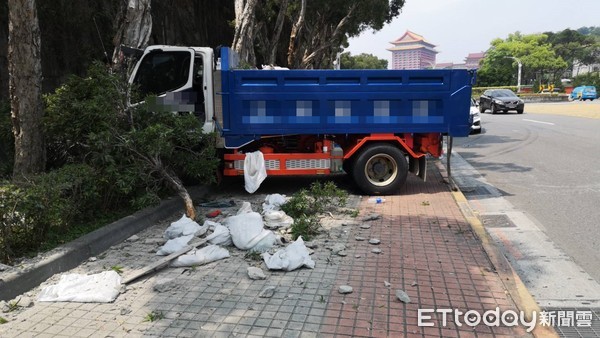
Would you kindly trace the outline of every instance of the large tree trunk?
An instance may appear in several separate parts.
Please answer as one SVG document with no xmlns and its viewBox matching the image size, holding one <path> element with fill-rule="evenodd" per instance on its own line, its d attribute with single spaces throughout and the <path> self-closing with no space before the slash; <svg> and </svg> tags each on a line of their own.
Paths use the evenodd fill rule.
<svg viewBox="0 0 600 338">
<path fill-rule="evenodd" d="M 115 47 L 112 58 L 113 64 L 118 65 L 123 61 L 120 54 L 120 46 L 123 45 L 135 48 L 142 49 L 147 46 L 152 30 L 151 0 L 127 0 L 127 8 L 123 8 L 118 21 L 118 31 L 113 41 Z"/>
<path fill-rule="evenodd" d="M 299 37 L 301 31 L 304 24 L 306 9 L 306 0 L 301 0 L 301 6 L 300 13 L 297 20 L 294 24 L 292 28 L 289 41 L 288 54 L 288 67 L 293 68 L 297 68 L 296 61 L 296 56 L 298 47 Z"/>
<path fill-rule="evenodd" d="M 235 0 L 236 23 L 235 32 L 232 49 L 238 53 L 241 61 L 251 65 L 255 65 L 254 42 L 255 9 L 258 2 L 258 0 Z"/>
<path fill-rule="evenodd" d="M 9 93 L 11 104 L 11 114 L 15 139 L 15 158 L 13 174 L 13 178 L 18 180 L 23 177 L 43 171 L 45 166 L 45 150 L 42 127 L 43 110 L 42 97 L 41 39 L 35 0 L 8 0 L 9 16 L 9 34 L 8 53 L 9 75 Z"/>
</svg>

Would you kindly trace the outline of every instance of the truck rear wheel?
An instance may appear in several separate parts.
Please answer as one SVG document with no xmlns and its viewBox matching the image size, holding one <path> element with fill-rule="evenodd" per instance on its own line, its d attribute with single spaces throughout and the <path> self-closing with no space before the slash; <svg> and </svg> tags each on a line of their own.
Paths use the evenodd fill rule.
<svg viewBox="0 0 600 338">
<path fill-rule="evenodd" d="M 384 143 L 370 144 L 363 149 L 354 162 L 352 173 L 354 180 L 361 190 L 369 194 L 391 194 L 396 192 L 406 181 L 408 171 L 406 158 L 400 149 L 392 145 Z"/>
</svg>

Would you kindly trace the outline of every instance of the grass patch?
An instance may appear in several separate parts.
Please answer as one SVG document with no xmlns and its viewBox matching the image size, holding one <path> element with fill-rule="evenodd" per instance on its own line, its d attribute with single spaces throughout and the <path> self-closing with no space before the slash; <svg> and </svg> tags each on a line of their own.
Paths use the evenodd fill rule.
<svg viewBox="0 0 600 338">
<path fill-rule="evenodd" d="M 123 267 L 118 265 L 114 265 L 116 266 L 112 266 L 110 269 L 118 273 L 118 274 L 122 274 L 123 272 Z"/>
<path fill-rule="evenodd" d="M 2 317 L 0 317 L 0 325 L 3 324 L 9 323 L 8 322 L 8 320 Z"/>
<path fill-rule="evenodd" d="M 153 311 L 149 313 L 148 313 L 144 319 L 143 321 L 146 322 L 152 322 L 160 320 L 165 318 L 164 314 L 160 311 Z"/>
<path fill-rule="evenodd" d="M 252 250 L 247 252 L 246 253 L 244 256 L 245 259 L 248 259 L 254 261 L 262 261 L 262 257 L 261 253 L 257 251 Z"/>
</svg>

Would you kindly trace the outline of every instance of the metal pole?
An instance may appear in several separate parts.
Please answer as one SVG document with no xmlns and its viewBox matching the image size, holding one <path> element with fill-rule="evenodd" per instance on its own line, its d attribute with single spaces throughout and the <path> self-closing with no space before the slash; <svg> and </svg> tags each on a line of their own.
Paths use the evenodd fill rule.
<svg viewBox="0 0 600 338">
<path fill-rule="evenodd" d="M 518 63 L 518 69 L 517 88 L 517 92 L 520 92 L 521 83 L 522 65 L 521 61 L 517 58 L 512 56 L 507 56 L 504 58 L 508 58 L 513 59 Z"/>
<path fill-rule="evenodd" d="M 517 92 L 520 92 L 521 86 L 521 80 L 522 68 L 522 64 L 519 59 L 514 58 L 517 60 L 518 64 L 518 79 L 517 88 Z"/>
</svg>

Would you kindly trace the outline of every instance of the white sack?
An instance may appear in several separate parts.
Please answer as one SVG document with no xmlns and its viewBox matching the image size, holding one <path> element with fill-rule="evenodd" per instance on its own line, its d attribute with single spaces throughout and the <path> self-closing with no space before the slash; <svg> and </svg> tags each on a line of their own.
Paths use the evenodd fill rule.
<svg viewBox="0 0 600 338">
<path fill-rule="evenodd" d="M 266 211 L 264 214 L 265 226 L 269 229 L 277 229 L 281 228 L 285 229 L 290 227 L 294 222 L 293 218 L 289 216 L 283 211 Z"/>
<path fill-rule="evenodd" d="M 119 294 L 121 285 L 121 278 L 117 272 L 113 271 L 106 271 L 92 275 L 70 274 L 62 275 L 58 284 L 46 287 L 41 291 L 38 297 L 38 301 L 45 302 L 83 302 L 106 303 L 113 302 Z"/>
<path fill-rule="evenodd" d="M 271 248 L 276 242 L 276 237 L 273 232 L 263 228 L 263 223 L 262 216 L 258 213 L 253 212 L 229 217 L 224 220 L 225 225 L 228 227 L 231 234 L 232 241 L 236 247 L 242 250 L 265 251 Z"/>
<path fill-rule="evenodd" d="M 195 235 L 186 235 L 188 236 L 183 236 L 173 239 L 168 240 L 155 254 L 165 256 L 174 253 L 184 248 L 192 239 Z"/>
<path fill-rule="evenodd" d="M 232 244 L 232 241 L 229 229 L 217 222 L 213 232 L 213 233 L 207 236 L 206 239 L 209 243 L 216 245 L 228 246 Z"/>
<path fill-rule="evenodd" d="M 245 187 L 246 191 L 252 194 L 258 189 L 267 176 L 266 168 L 263 154 L 259 151 L 255 151 L 257 152 L 246 153 L 244 164 L 244 171 Z"/>
<path fill-rule="evenodd" d="M 246 214 L 244 213 L 249 213 L 253 212 L 250 202 L 243 202 L 242 206 L 240 208 L 237 213 L 237 215 Z"/>
<path fill-rule="evenodd" d="M 216 245 L 209 245 L 201 249 L 193 251 L 188 254 L 180 256 L 174 261 L 171 264 L 172 267 L 188 267 L 206 264 L 222 259 L 230 257 L 229 251 L 226 249 Z"/>
<path fill-rule="evenodd" d="M 296 241 L 292 243 L 285 248 L 278 251 L 272 255 L 263 252 L 262 257 L 269 270 L 279 270 L 292 271 L 303 266 L 313 269 L 315 266 L 315 262 L 310 258 L 310 254 L 301 237 L 299 237 Z"/>
<path fill-rule="evenodd" d="M 265 201 L 262 205 L 263 207 L 263 213 L 267 212 L 268 211 L 278 211 L 280 210 L 280 206 L 286 203 L 288 199 L 285 195 L 277 194 L 271 194 L 266 196 Z"/>
<path fill-rule="evenodd" d="M 201 236 L 205 234 L 208 228 L 201 227 L 198 223 L 189 218 L 185 215 L 183 215 L 182 218 L 177 221 L 172 223 L 165 231 L 163 236 L 167 239 L 172 239 L 183 236 L 192 235 Z"/>
</svg>

